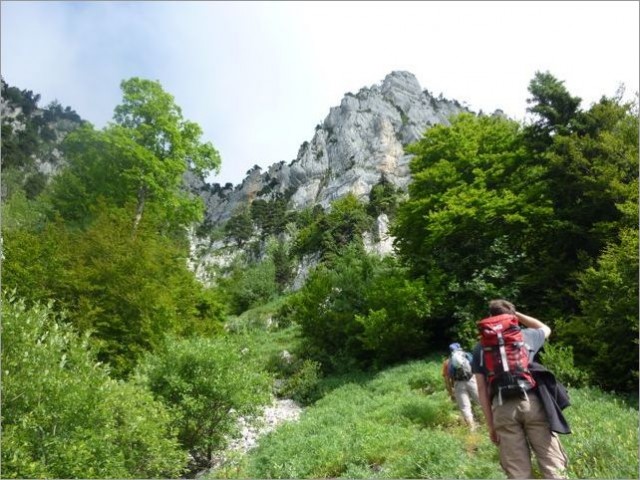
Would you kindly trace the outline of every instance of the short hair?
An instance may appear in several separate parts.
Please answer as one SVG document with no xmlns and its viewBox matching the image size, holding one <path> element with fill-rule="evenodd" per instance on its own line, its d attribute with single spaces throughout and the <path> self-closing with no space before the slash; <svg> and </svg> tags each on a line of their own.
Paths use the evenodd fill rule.
<svg viewBox="0 0 640 480">
<path fill-rule="evenodd" d="M 515 306 L 510 302 L 506 300 L 502 299 L 497 299 L 489 301 L 489 310 L 491 315 L 510 314 L 515 314 L 516 310 Z"/>
</svg>

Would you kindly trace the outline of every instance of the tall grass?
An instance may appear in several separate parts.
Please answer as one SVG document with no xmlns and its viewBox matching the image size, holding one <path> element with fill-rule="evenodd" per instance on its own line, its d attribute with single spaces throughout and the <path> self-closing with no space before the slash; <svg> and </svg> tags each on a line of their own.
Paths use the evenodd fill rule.
<svg viewBox="0 0 640 480">
<path fill-rule="evenodd" d="M 373 374 L 324 380 L 321 390 L 325 392 L 323 397 L 307 408 L 297 423 L 285 424 L 260 441 L 260 445 L 246 456 L 230 462 L 210 474 L 210 478 L 504 478 L 498 459 L 497 448 L 489 441 L 486 429 L 482 427 L 475 433 L 469 432 L 443 388 L 440 373 L 440 359 L 433 357 L 428 361 L 410 363 Z M 571 389 L 572 405 L 565 412 L 573 428 L 573 434 L 561 437 L 570 460 L 568 475 L 572 478 L 638 478 L 638 411 L 616 397 L 593 389 Z"/>
<path fill-rule="evenodd" d="M 442 355 L 433 354 L 422 360 L 396 366 L 376 373 L 356 371 L 341 375 L 314 379 L 313 391 L 298 422 L 284 424 L 260 440 L 259 446 L 244 455 L 230 455 L 226 463 L 208 474 L 210 478 L 506 478 L 499 465 L 497 448 L 491 443 L 484 424 L 473 434 L 466 427 L 455 405 L 447 396 L 441 376 Z M 620 397 L 591 388 L 570 388 L 571 406 L 564 411 L 574 433 L 560 437 L 570 460 L 568 474 L 571 478 L 638 478 L 638 415 L 637 398 L 630 403 Z M 247 348 L 246 360 L 265 366 L 284 350 L 297 351 L 299 329 L 294 325 L 279 328 L 269 327 L 266 319 L 271 318 L 278 306 L 277 301 L 261 309 L 235 319 L 233 325 L 236 335 L 231 335 L 229 340 Z M 300 370 L 272 369 L 276 377 L 299 374 Z M 483 417 L 478 407 L 475 414 L 482 424 Z"/>
<path fill-rule="evenodd" d="M 360 377 L 358 381 L 337 386 L 305 411 L 299 422 L 284 425 L 260 442 L 260 446 L 242 461 L 222 468 L 210 476 L 219 478 L 326 478 L 330 477 L 373 478 L 498 478 L 502 475 L 498 466 L 497 455 L 487 436 L 469 433 L 462 423 L 455 407 L 440 385 L 439 361 L 415 362 L 385 371 L 366 380 Z"/>
</svg>

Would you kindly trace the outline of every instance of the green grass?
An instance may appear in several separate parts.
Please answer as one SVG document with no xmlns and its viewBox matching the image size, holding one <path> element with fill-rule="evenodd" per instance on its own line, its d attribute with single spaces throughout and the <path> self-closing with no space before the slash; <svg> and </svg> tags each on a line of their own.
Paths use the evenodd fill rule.
<svg viewBox="0 0 640 480">
<path fill-rule="evenodd" d="M 299 421 L 284 424 L 260 440 L 259 446 L 245 455 L 235 455 L 223 466 L 209 474 L 211 478 L 506 478 L 499 466 L 497 449 L 490 441 L 483 425 L 473 434 L 465 426 L 454 403 L 447 397 L 441 377 L 441 357 L 433 355 L 422 361 L 414 361 L 375 373 L 359 372 L 321 379 L 318 384 L 319 398 L 306 407 Z M 573 429 L 573 434 L 560 436 L 570 460 L 568 473 L 571 478 L 638 478 L 638 417 L 637 404 L 629 404 L 619 397 L 591 388 L 575 389 L 570 390 L 572 405 L 564 412 Z M 280 330 L 257 329 L 237 337 L 251 346 L 251 356 L 257 363 L 261 356 L 272 357 L 284 349 L 292 350 L 298 334 L 295 326 Z M 478 408 L 477 419 L 483 419 Z"/>
<path fill-rule="evenodd" d="M 246 459 L 213 473 L 211 477 L 224 478 L 327 478 L 331 477 L 358 478 L 503 478 L 498 466 L 497 455 L 486 435 L 469 433 L 462 423 L 454 405 L 439 385 L 439 361 L 410 363 L 374 375 L 366 382 L 361 376 L 357 382 L 343 384 L 332 390 L 305 411 L 299 422 L 286 424 L 262 439 L 259 447 L 250 453 Z"/>
</svg>

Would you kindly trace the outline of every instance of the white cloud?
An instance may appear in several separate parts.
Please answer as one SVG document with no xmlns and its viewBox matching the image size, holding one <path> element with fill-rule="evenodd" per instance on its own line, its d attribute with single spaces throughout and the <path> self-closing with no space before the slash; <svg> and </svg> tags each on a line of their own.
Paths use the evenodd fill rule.
<svg viewBox="0 0 640 480">
<path fill-rule="evenodd" d="M 119 82 L 134 75 L 157 80 L 175 97 L 185 116 L 203 126 L 204 137 L 220 150 L 223 160 L 222 172 L 213 181 L 238 183 L 255 163 L 265 168 L 279 160 L 292 161 L 301 143 L 311 138 L 314 129 L 346 93 L 380 82 L 391 70 L 407 70 L 415 74 L 424 89 L 467 103 L 475 110 L 492 111 L 499 107 L 515 118 L 524 118 L 528 84 L 536 70 L 548 70 L 588 105 L 604 94 L 611 96 L 622 81 L 630 93 L 638 91 L 638 2 L 402 2 L 398 1 L 316 2 L 137 2 L 2 2 L 2 73 L 6 82 L 41 94 L 43 103 L 57 99 L 100 127 L 108 120 L 120 99 Z"/>
</svg>

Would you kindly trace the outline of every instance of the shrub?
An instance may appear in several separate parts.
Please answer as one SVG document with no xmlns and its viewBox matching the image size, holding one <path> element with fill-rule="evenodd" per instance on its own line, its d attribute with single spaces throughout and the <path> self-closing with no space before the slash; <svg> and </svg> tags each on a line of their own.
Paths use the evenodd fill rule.
<svg viewBox="0 0 640 480">
<path fill-rule="evenodd" d="M 559 381 L 569 386 L 578 387 L 585 386 L 588 382 L 589 377 L 587 372 L 578 368 L 574 365 L 573 354 L 573 348 L 570 346 L 562 346 L 546 343 L 544 349 L 541 353 L 541 357 L 543 362 L 548 369 L 552 371 Z"/>
<path fill-rule="evenodd" d="M 220 337 L 215 339 L 195 338 L 183 340 L 169 338 L 157 353 L 147 355 L 136 372 L 137 381 L 146 386 L 160 399 L 173 410 L 179 439 L 183 446 L 189 450 L 195 461 L 195 468 L 207 467 L 213 451 L 224 448 L 228 436 L 234 433 L 238 416 L 254 412 L 256 407 L 269 401 L 270 384 L 267 377 L 262 371 L 257 371 L 252 363 L 246 363 L 240 350 L 228 345 L 225 338 Z"/>
<path fill-rule="evenodd" d="M 322 376 L 321 370 L 321 366 L 317 361 L 307 360 L 298 361 L 292 374 L 284 380 L 284 384 L 279 393 L 282 397 L 290 398 L 302 404 L 309 404 L 318 399 L 320 394 L 319 386 L 319 382 Z"/>
<path fill-rule="evenodd" d="M 96 362 L 94 353 L 89 349 L 87 337 L 80 338 L 67 324 L 55 319 L 50 308 L 37 305 L 27 310 L 23 301 L 3 297 L 2 308 L 3 332 L 2 370 L 2 411 L 3 431 L 2 456 L 3 478 L 136 478 L 167 477 L 180 475 L 186 463 L 186 453 L 181 450 L 170 427 L 171 416 L 161 403 L 154 400 L 149 392 L 138 386 L 110 379 L 106 368 Z"/>
<path fill-rule="evenodd" d="M 312 272 L 305 286 L 290 300 L 288 308 L 290 318 L 301 326 L 305 344 L 305 355 L 336 371 L 346 371 L 353 366 L 366 367 L 374 365 L 379 366 L 406 359 L 419 357 L 429 344 L 431 328 L 429 316 L 430 306 L 422 280 L 409 280 L 404 270 L 398 266 L 392 258 L 383 259 L 365 254 L 359 247 L 352 246 L 342 251 L 342 256 L 334 256 L 332 268 L 322 265 Z"/>
</svg>

